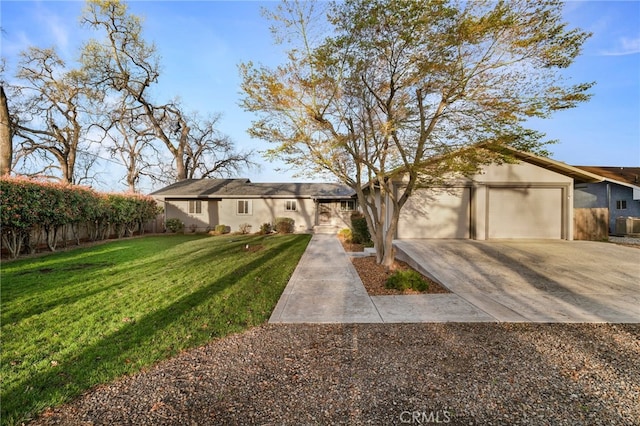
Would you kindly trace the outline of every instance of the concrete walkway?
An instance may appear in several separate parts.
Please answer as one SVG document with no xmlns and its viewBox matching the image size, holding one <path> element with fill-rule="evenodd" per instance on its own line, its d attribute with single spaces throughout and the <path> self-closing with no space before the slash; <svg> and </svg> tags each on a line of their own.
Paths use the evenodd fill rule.
<svg viewBox="0 0 640 426">
<path fill-rule="evenodd" d="M 362 283 L 348 256 L 335 235 L 314 234 L 270 318 L 270 323 L 381 323 L 382 319 Z"/>
<path fill-rule="evenodd" d="M 431 322 L 603 322 L 640 323 L 640 249 L 628 248 L 603 243 L 558 241 L 530 242 L 525 241 L 491 242 L 440 240 L 397 241 L 399 256 L 427 275 L 447 286 L 454 293 L 398 296 L 369 296 L 349 258 L 334 235 L 314 235 L 270 318 L 270 323 L 408 323 Z"/>
<path fill-rule="evenodd" d="M 270 318 L 269 323 L 400 323 L 431 322 L 466 322 L 495 321 L 495 319 L 455 294 L 443 294 L 400 296 L 369 296 L 349 258 L 336 236 L 315 234 L 309 244 Z"/>
</svg>

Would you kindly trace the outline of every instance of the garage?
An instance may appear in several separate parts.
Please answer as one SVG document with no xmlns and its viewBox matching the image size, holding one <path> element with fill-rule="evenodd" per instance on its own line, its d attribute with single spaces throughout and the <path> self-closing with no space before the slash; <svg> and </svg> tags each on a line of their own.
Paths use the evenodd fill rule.
<svg viewBox="0 0 640 426">
<path fill-rule="evenodd" d="M 492 239 L 563 239 L 563 187 L 523 187 L 489 187 L 487 205 L 487 238 Z"/>
<path fill-rule="evenodd" d="M 416 189 L 400 212 L 396 239 L 470 239 L 479 240 L 522 239 L 573 240 L 573 190 L 574 180 L 581 182 L 600 182 L 602 178 L 555 160 L 513 150 L 513 154 L 519 161 L 512 163 L 491 164 L 484 166 L 475 174 L 464 177 L 452 175 L 447 181 L 449 186 Z M 399 181 L 396 197 L 401 193 L 403 181 Z"/>
<path fill-rule="evenodd" d="M 440 188 L 420 189 L 414 192 L 401 211 L 397 234 L 399 238 L 444 238 L 465 239 L 470 238 L 470 187 L 460 187 L 458 188 Z"/>
</svg>

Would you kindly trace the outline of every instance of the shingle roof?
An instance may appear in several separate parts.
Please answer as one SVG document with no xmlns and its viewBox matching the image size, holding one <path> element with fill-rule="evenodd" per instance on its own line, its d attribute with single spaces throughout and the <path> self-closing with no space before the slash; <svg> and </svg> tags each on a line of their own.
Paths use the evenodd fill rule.
<svg viewBox="0 0 640 426">
<path fill-rule="evenodd" d="M 636 186 L 640 186 L 640 167 L 613 167 L 591 166 L 575 166 L 575 167 L 586 171 L 603 177 L 609 180 L 625 183 Z"/>
<path fill-rule="evenodd" d="M 186 179 L 149 194 L 157 198 L 236 198 L 240 197 L 257 198 L 310 198 L 319 199 L 350 198 L 356 193 L 348 186 L 332 183 L 254 183 L 247 179 Z"/>
</svg>

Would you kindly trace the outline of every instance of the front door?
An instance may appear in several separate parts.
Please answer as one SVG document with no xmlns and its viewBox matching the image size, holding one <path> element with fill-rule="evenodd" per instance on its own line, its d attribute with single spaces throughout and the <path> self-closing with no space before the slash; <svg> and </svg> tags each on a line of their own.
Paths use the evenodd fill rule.
<svg viewBox="0 0 640 426">
<path fill-rule="evenodd" d="M 319 225 L 326 225 L 331 223 L 331 208 L 330 204 L 324 203 L 319 203 L 318 208 L 318 219 Z"/>
</svg>

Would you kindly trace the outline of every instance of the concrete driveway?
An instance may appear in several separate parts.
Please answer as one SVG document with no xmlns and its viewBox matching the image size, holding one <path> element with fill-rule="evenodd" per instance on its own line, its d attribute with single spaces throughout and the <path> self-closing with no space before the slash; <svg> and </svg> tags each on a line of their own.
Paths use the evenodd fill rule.
<svg viewBox="0 0 640 426">
<path fill-rule="evenodd" d="M 640 249 L 607 243 L 580 241 L 504 241 L 438 240 L 400 240 L 395 242 L 398 257 L 444 285 L 453 292 L 497 321 L 514 322 L 595 322 L 640 323 Z"/>
</svg>

